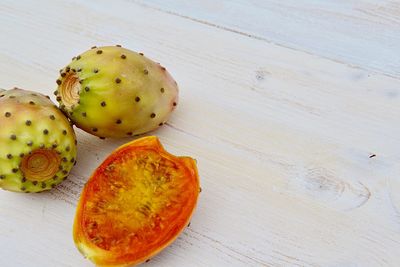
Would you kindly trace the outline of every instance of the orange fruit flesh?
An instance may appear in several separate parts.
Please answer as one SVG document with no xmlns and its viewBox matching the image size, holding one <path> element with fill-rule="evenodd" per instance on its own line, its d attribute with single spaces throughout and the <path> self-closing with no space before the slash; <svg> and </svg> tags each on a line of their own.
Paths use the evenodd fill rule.
<svg viewBox="0 0 400 267">
<path fill-rule="evenodd" d="M 96 170 L 83 190 L 78 206 L 74 229 L 74 237 L 76 244 L 81 252 L 95 263 L 104 266 L 123 266 L 135 264 L 146 260 L 164 248 L 175 239 L 188 223 L 196 204 L 199 191 L 199 184 L 196 165 L 193 159 L 186 157 L 175 157 L 164 150 L 156 137 L 146 137 L 127 144 L 113 152 Z"/>
</svg>

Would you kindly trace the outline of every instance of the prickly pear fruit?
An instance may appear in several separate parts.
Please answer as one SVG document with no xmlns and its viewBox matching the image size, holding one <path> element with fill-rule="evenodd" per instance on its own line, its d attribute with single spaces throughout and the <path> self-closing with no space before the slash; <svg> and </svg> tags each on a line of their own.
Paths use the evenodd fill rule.
<svg viewBox="0 0 400 267">
<path fill-rule="evenodd" d="M 197 202 L 198 195 L 200 190 L 199 181 L 195 160 L 188 157 L 177 157 L 165 151 L 158 139 L 152 135 L 133 141 L 122 146 L 113 152 L 94 172 L 84 188 L 79 201 L 76 213 L 73 231 L 75 243 L 81 253 L 99 266 L 130 266 L 145 261 L 159 252 L 174 241 L 188 224 Z"/>
<path fill-rule="evenodd" d="M 140 134 L 153 130 L 165 122 L 177 104 L 178 98 L 178 88 L 176 83 L 164 67 L 147 58 L 142 54 L 117 46 L 108 46 L 106 47 L 95 47 L 74 58 L 71 63 L 60 71 L 60 76 L 57 80 L 58 88 L 55 92 L 60 107 L 76 126 L 90 133 L 100 137 L 121 137 Z"/>
<path fill-rule="evenodd" d="M 64 115 L 53 103 L 53 102 L 40 93 L 14 88 L 16 89 L 1 91 L 0 95 L 0 188 L 7 190 L 19 192 L 38 192 L 50 189 L 64 180 L 69 173 L 75 162 L 76 154 L 76 144 L 75 134 L 68 120 Z"/>
</svg>

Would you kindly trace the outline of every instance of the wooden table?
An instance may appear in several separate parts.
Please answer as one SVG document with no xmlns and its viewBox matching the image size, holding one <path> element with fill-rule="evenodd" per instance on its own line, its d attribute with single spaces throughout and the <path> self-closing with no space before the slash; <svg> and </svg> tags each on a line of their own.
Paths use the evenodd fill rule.
<svg viewBox="0 0 400 267">
<path fill-rule="evenodd" d="M 145 54 L 168 68 L 180 85 L 180 104 L 167 125 L 154 132 L 172 153 L 191 156 L 197 159 L 203 189 L 197 210 L 190 225 L 175 243 L 143 266 L 400 266 L 400 2 L 385 0 L 325 0 L 257 0 L 208 0 L 190 1 L 154 0 L 22 1 L 3 0 L 0 4 L 0 87 L 9 88 L 16 86 L 49 94 L 55 90 L 58 70 L 66 65 L 72 57 L 95 45 L 119 44 Z M 50 192 L 38 194 L 19 194 L 0 191 L 0 266 L 93 266 L 75 249 L 71 234 L 76 203 L 83 185 L 91 173 L 114 148 L 130 140 L 102 140 L 77 130 L 79 150 L 78 163 L 67 180 Z"/>
</svg>

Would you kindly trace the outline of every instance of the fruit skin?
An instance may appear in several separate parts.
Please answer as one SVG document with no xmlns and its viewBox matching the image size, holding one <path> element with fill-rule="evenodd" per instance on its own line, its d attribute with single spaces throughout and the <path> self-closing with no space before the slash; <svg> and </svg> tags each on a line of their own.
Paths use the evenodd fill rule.
<svg viewBox="0 0 400 267">
<path fill-rule="evenodd" d="M 128 143 L 115 150 L 94 172 L 83 190 L 78 204 L 74 223 L 73 234 L 75 243 L 80 252 L 98 266 L 131 266 L 142 262 L 152 257 L 174 241 L 188 224 L 195 208 L 200 190 L 198 173 L 195 160 L 188 157 L 177 157 L 166 152 L 156 136 L 148 136 Z"/>
<path fill-rule="evenodd" d="M 151 131 L 165 123 L 178 103 L 178 86 L 166 69 L 159 64 L 147 58 L 142 54 L 117 46 L 107 46 L 105 47 L 95 47 L 74 58 L 67 66 L 60 71 L 60 76 L 57 81 L 58 88 L 55 92 L 60 107 L 76 126 L 91 134 L 101 137 L 123 137 L 141 134 Z"/>
<path fill-rule="evenodd" d="M 58 108 L 45 96 L 39 93 L 16 88 L 9 90 L 0 90 L 0 188 L 11 191 L 20 192 L 38 192 L 51 189 L 65 179 L 73 166 L 75 162 L 76 154 L 75 134 L 68 120 Z"/>
</svg>

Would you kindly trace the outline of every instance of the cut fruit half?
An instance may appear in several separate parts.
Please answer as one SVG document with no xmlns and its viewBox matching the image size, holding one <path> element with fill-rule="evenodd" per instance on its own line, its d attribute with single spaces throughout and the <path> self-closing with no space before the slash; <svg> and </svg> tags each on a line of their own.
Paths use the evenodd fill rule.
<svg viewBox="0 0 400 267">
<path fill-rule="evenodd" d="M 81 253 L 99 266 L 129 266 L 143 262 L 152 257 L 174 241 L 189 222 L 197 202 L 198 195 L 200 190 L 198 174 L 195 160 L 188 157 L 177 157 L 166 152 L 157 138 L 158 137 L 150 136 L 133 141 L 122 146 L 113 152 L 94 172 L 83 190 L 78 205 L 74 225 L 74 240 L 76 245 Z"/>
</svg>

